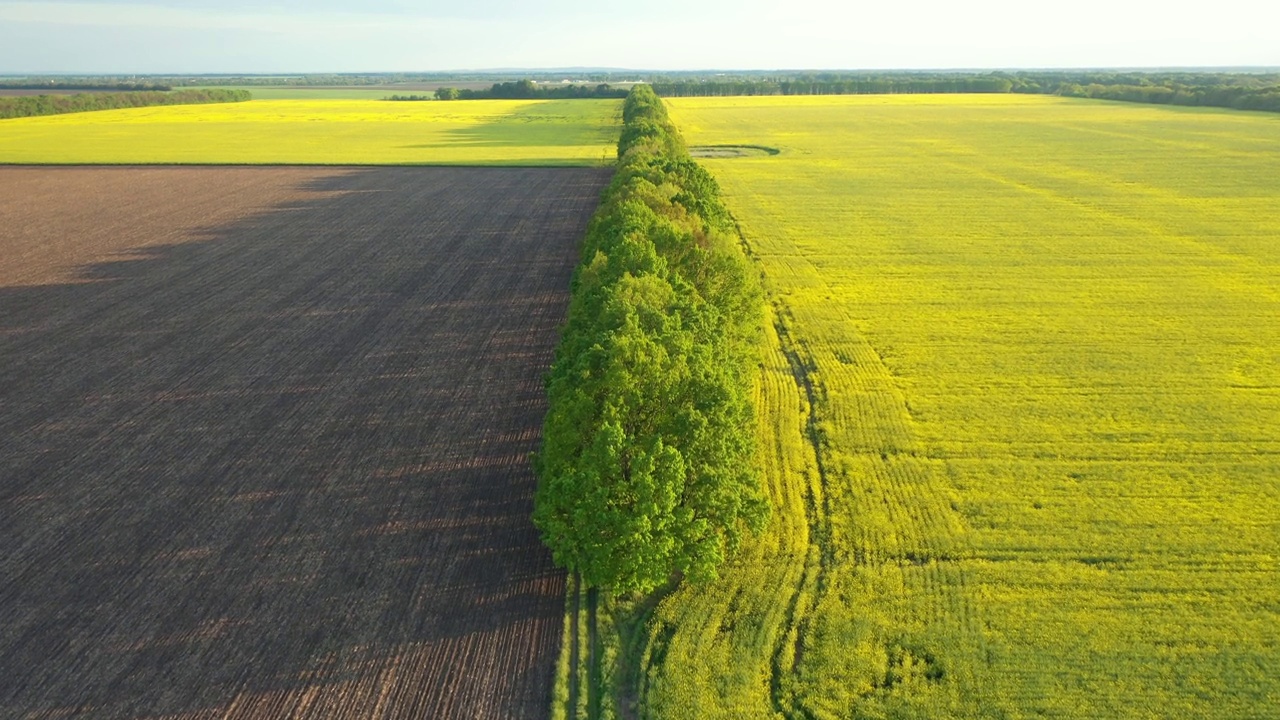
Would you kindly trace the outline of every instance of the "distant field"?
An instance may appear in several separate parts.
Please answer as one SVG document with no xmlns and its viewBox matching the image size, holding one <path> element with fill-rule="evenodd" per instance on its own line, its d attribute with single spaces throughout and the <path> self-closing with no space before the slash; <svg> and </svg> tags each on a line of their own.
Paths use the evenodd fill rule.
<svg viewBox="0 0 1280 720">
<path fill-rule="evenodd" d="M 720 584 L 681 591 L 659 607 L 641 688 L 643 712 L 652 717 L 847 717 L 1260 718 L 1275 716 L 1280 691 L 1280 397 L 1280 119 L 1267 115 L 1008 96 L 671 99 L 672 115 L 692 146 L 769 146 L 781 154 L 701 160 L 718 178 L 767 279 L 780 333 L 761 388 L 775 524 Z"/>
<path fill-rule="evenodd" d="M 247 103 L 143 108 L 6 120 L 0 121 L 0 164 L 311 164 L 556 165 L 584 166 L 607 164 L 614 156 L 621 102 L 607 100 L 535 101 L 397 102 L 334 99 L 328 100 L 255 100 Z"/>
<path fill-rule="evenodd" d="M 599 168 L 26 168 L 0 170 L 0 564 L 0 718 L 531 718 L 547 712 L 563 611 L 564 582 L 529 519 L 535 485 L 527 457 L 538 445 L 545 402 L 542 377 L 550 365 L 584 228 L 610 172 Z"/>
</svg>

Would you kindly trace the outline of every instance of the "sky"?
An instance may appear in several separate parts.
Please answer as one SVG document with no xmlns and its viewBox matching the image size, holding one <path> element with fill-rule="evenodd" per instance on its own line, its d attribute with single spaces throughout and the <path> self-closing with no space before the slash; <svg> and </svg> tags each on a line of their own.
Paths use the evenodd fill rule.
<svg viewBox="0 0 1280 720">
<path fill-rule="evenodd" d="M 19 2 L 0 0 L 0 73 L 257 73 L 427 71 L 503 68 L 605 67 L 655 70 L 704 69 L 919 69 L 1279 66 L 1280 3 L 1275 0 L 907 0 L 871 2 L 860 0 L 453 0 L 98 0 Z"/>
</svg>

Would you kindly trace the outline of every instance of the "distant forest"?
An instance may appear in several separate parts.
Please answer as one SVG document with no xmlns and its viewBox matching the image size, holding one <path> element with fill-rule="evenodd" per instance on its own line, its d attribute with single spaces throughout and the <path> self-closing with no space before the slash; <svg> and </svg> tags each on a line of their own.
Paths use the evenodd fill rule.
<svg viewBox="0 0 1280 720">
<path fill-rule="evenodd" d="M 54 94 L 66 94 L 78 91 L 168 91 L 173 88 L 169 85 L 146 82 L 109 81 L 95 82 L 91 79 L 59 79 L 40 80 L 0 81 L 0 90 L 39 90 Z"/>
<path fill-rule="evenodd" d="M 429 95 L 392 95 L 388 100 L 397 101 L 491 99 L 556 99 L 625 98 L 628 94 L 628 89 L 611 87 L 607 84 L 592 85 L 570 84 L 541 85 L 526 78 L 519 81 L 496 83 L 489 89 L 463 89 L 451 87 L 441 87 Z"/>
<path fill-rule="evenodd" d="M 0 119 L 5 119 L 148 106 L 237 102 L 251 100 L 251 94 L 246 90 L 223 89 L 204 89 L 200 90 L 113 92 L 97 92 L 66 95 L 43 95 L 8 97 L 0 97 Z"/>
<path fill-rule="evenodd" d="M 1040 94 L 1143 103 L 1213 107 L 1280 112 L 1280 73 L 1044 72 L 838 74 L 834 73 L 801 74 L 770 77 L 747 74 L 739 76 L 685 76 L 644 78 L 661 97 L 787 95 L 1003 93 Z M 472 90 L 441 87 L 432 95 L 391 97 L 395 100 L 511 98 L 624 98 L 626 90 L 603 84 L 545 85 L 526 80 L 497 83 L 487 90 Z"/>
<path fill-rule="evenodd" d="M 853 75 L 826 73 L 767 78 L 747 76 L 722 78 L 681 78 L 652 81 L 657 95 L 671 97 L 704 96 L 774 95 L 989 93 L 1043 94 L 1133 102 L 1193 106 L 1206 106 L 1280 112 L 1280 74 L 1272 73 L 1029 72 L 981 74 L 949 73 L 890 73 Z"/>
<path fill-rule="evenodd" d="M 659 96 L 959 93 L 1024 93 L 1189 106 L 1205 106 L 1280 112 L 1280 73 L 1274 68 L 1228 70 L 1109 70 L 946 72 L 939 71 L 825 72 L 804 71 L 668 72 L 593 69 L 433 73 L 382 73 L 257 75 L 35 76 L 0 78 L 0 89 L 49 89 L 51 93 L 73 90 L 160 90 L 195 86 L 330 87 L 384 87 L 389 90 L 412 83 L 447 85 L 434 93 L 394 95 L 389 100 L 508 98 L 562 98 L 625 97 L 626 91 L 614 85 L 648 82 Z M 492 82 L 490 89 L 447 88 L 449 83 L 481 83 Z"/>
<path fill-rule="evenodd" d="M 123 90 L 164 90 L 186 87 L 362 87 L 375 87 L 422 83 L 442 84 L 455 83 L 491 83 L 512 82 L 524 79 L 545 83 L 557 83 L 570 78 L 576 83 L 593 84 L 640 80 L 645 73 L 614 71 L 534 71 L 507 72 L 431 73 L 335 73 L 284 75 L 205 74 L 193 75 L 39 75 L 0 77 L 0 89 L 49 89 L 53 92 L 69 90 L 99 90 L 107 88 Z"/>
</svg>

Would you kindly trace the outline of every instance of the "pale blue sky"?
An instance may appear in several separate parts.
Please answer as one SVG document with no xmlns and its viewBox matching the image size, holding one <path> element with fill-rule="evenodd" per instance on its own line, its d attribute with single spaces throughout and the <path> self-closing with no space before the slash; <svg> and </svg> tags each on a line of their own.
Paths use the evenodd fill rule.
<svg viewBox="0 0 1280 720">
<path fill-rule="evenodd" d="M 508 67 L 614 67 L 654 69 L 1133 67 L 1279 65 L 1280 1 L 1224 0 L 1191 3 L 1178 0 L 902 0 L 895 2 L 812 0 L 594 0 L 415 2 L 404 0 L 83 0 L 72 2 L 0 2 L 0 72 L 122 73 L 420 71 Z"/>
</svg>

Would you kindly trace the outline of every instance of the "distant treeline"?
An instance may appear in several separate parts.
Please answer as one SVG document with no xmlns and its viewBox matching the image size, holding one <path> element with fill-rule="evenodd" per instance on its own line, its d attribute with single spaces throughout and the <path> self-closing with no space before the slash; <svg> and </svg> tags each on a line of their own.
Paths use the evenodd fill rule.
<svg viewBox="0 0 1280 720">
<path fill-rule="evenodd" d="M 634 81 L 638 76 L 637 72 L 619 73 L 604 71 L 553 70 L 532 71 L 458 72 L 329 73 L 282 75 L 229 74 L 86 76 L 19 76 L 0 79 L 0 83 L 22 83 L 44 88 L 55 82 L 61 86 L 78 83 L 88 89 L 114 85 L 132 86 L 119 89 L 160 89 L 165 88 L 231 86 L 310 88 L 315 87 L 357 87 L 390 86 L 420 83 L 441 84 L 460 83 L 488 83 L 514 81 L 525 78 L 545 83 L 557 83 L 566 79 L 591 83 Z"/>
<path fill-rule="evenodd" d="M 594 83 L 634 80 L 636 74 L 615 76 L 607 72 L 550 71 L 544 72 L 517 71 L 512 72 L 434 73 L 379 73 L 319 74 L 292 76 L 157 76 L 149 79 L 158 82 L 166 82 L 174 85 L 223 86 L 231 85 L 238 86 L 338 87 L 394 85 L 412 83 L 448 84 L 453 83 L 513 82 L 525 78 L 546 83 L 556 83 L 568 78 Z"/>
<path fill-rule="evenodd" d="M 54 80 L 39 82 L 34 81 L 0 82 L 0 90 L 38 90 L 45 91 L 51 94 L 60 94 L 78 91 L 166 91 L 173 89 L 169 85 L 149 83 L 123 82 L 83 82 Z"/>
<path fill-rule="evenodd" d="M 1041 94 L 1147 103 L 1219 107 L 1280 112 L 1280 75 L 1231 73 L 1048 72 L 992 73 L 980 74 L 948 73 L 891 73 L 871 75 L 845 75 L 830 73 L 774 78 L 677 79 L 656 81 L 651 84 L 658 95 L 672 97 L 705 96 L 981 93 L 1016 93 Z"/>
<path fill-rule="evenodd" d="M 349 74 L 275 75 L 229 75 L 207 74 L 183 75 L 68 75 L 11 77 L 0 81 L 0 86 L 15 89 L 71 89 L 90 90 L 106 88 L 122 90 L 169 90 L 175 87 L 192 86 L 204 87 L 215 86 L 294 86 L 298 87 L 325 86 L 377 85 L 416 79 L 420 74 L 384 74 L 355 73 Z"/>
<path fill-rule="evenodd" d="M 660 100 L 643 84 L 632 91 L 625 104 L 617 170 L 585 237 L 581 263 L 574 275 L 568 317 L 548 380 L 548 410 L 535 466 L 539 479 L 533 519 L 558 564 L 579 574 L 584 585 L 620 592 L 646 592 L 682 578 L 700 582 L 713 578 L 746 532 L 763 528 L 768 512 L 756 464 L 753 395 L 763 317 L 763 293 L 713 178 L 692 159 Z"/>
<path fill-rule="evenodd" d="M 663 97 L 787 95 L 899 94 L 980 93 L 1008 93 L 1014 84 L 1006 78 L 979 76 L 916 77 L 901 75 L 832 80 L 797 79 L 791 80 L 682 80 L 651 83 L 655 93 Z"/>
<path fill-rule="evenodd" d="M 593 85 L 565 84 L 542 85 L 526 79 L 518 81 L 497 83 L 487 89 L 464 89 L 449 87 L 438 88 L 433 95 L 392 95 L 388 100 L 397 101 L 494 99 L 568 99 L 625 98 L 629 90 L 622 88 L 614 88 L 606 84 Z"/>
<path fill-rule="evenodd" d="M 1269 68 L 1243 68 L 1231 71 L 1125 70 L 950 72 L 931 71 L 819 72 L 797 70 L 708 72 L 704 71 L 671 72 L 595 69 L 527 71 L 514 75 L 508 72 L 435 73 L 371 73 L 287 75 L 13 76 L 0 80 L 0 89 L 38 89 L 56 93 L 79 90 L 161 90 L 193 86 L 336 87 L 399 85 L 418 82 L 437 84 L 496 82 L 490 89 L 441 88 L 441 92 L 392 96 L 394 100 L 498 98 L 617 98 L 626 93 L 608 83 L 648 82 L 661 96 L 845 94 L 1027 93 L 1166 104 L 1280 111 L 1280 74 Z M 575 78 L 575 83 L 561 83 L 565 77 Z"/>
<path fill-rule="evenodd" d="M 169 92 L 145 91 L 118 93 L 88 93 L 69 95 L 43 95 L 0 98 L 0 119 L 5 119 L 115 109 L 151 106 L 239 102 L 251 100 L 251 94 L 244 90 L 222 89 L 194 89 Z"/>
<path fill-rule="evenodd" d="M 1088 85 L 1071 84 L 1058 87 L 1054 94 L 1071 97 L 1077 97 L 1145 103 L 1213 107 L 1280 112 L 1280 85 L 1264 88 L 1250 88 L 1238 86 L 1198 86 L 1106 85 L 1093 83 Z"/>
</svg>

